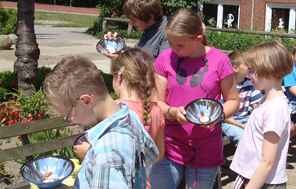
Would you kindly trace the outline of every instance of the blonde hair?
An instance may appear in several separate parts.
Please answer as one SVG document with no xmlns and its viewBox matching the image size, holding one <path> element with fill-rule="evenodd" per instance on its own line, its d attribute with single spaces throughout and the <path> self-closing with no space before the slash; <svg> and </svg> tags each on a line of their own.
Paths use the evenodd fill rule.
<svg viewBox="0 0 296 189">
<path fill-rule="evenodd" d="M 244 52 L 242 51 L 235 51 L 231 52 L 228 56 L 230 61 L 232 65 L 233 66 L 237 66 L 237 67 L 241 65 L 243 61 L 243 56 Z"/>
<path fill-rule="evenodd" d="M 124 14 L 128 17 L 131 16 L 143 21 L 147 22 L 146 23 L 151 19 L 151 15 L 155 16 L 154 17 L 154 21 L 160 21 L 163 15 L 163 12 L 162 12 L 160 0 L 126 0 L 124 6 L 123 5 L 123 10 Z"/>
<path fill-rule="evenodd" d="M 276 40 L 271 42 L 263 42 L 256 45 L 244 53 L 244 59 L 246 66 L 250 69 L 256 69 L 256 73 L 259 78 L 266 78 L 268 79 L 273 78 L 277 80 L 280 80 L 287 75 L 292 72 L 293 68 L 293 61 L 291 56 L 289 52 L 286 47 Z"/>
<path fill-rule="evenodd" d="M 108 94 L 104 81 L 101 75 L 100 71 L 95 64 L 86 58 L 80 56 L 76 57 L 70 56 L 69 57 L 63 58 L 46 77 L 44 83 L 44 97 L 47 104 L 52 105 L 56 105 L 62 101 L 63 104 L 67 106 L 72 104 L 74 100 L 78 98 L 80 95 L 89 93 L 93 95 L 97 95 L 104 100 Z"/>
<path fill-rule="evenodd" d="M 144 125 L 150 125 L 151 119 L 151 95 L 156 86 L 155 81 L 154 75 L 155 73 L 154 69 L 153 62 L 154 57 L 149 53 L 145 50 L 139 47 L 135 47 L 130 49 L 119 55 L 116 59 L 111 61 L 111 72 L 113 75 L 118 74 L 119 70 L 124 66 L 125 67 L 121 74 L 127 84 L 128 92 L 135 91 L 143 102 L 143 109 L 144 107 L 143 115 L 143 119 Z"/>
<path fill-rule="evenodd" d="M 170 17 L 166 26 L 166 29 L 170 31 L 173 35 L 187 37 L 191 38 L 195 38 L 199 35 L 203 35 L 203 41 L 201 42 L 205 45 L 209 45 L 205 34 L 205 25 L 203 28 L 203 23 L 200 17 L 194 10 L 187 8 L 181 8 L 177 10 L 176 10 L 171 17 Z"/>
</svg>

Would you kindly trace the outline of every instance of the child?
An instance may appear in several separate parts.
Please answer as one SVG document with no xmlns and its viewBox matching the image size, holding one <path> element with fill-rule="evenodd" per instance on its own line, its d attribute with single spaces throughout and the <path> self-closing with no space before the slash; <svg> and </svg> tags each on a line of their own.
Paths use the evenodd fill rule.
<svg viewBox="0 0 296 189">
<path fill-rule="evenodd" d="M 293 68 L 293 61 L 287 49 L 278 41 L 264 42 L 254 46 L 245 53 L 244 60 L 248 69 L 248 76 L 251 80 L 256 90 L 264 90 L 265 94 L 250 116 L 249 120 L 237 148 L 232 162 L 230 168 L 234 171 L 239 174 L 234 185 L 235 189 L 244 188 L 248 189 L 261 188 L 286 188 L 287 177 L 286 172 L 286 167 L 287 153 L 289 144 L 290 126 L 290 115 L 286 97 L 281 88 L 282 81 L 283 77 L 290 73 Z"/>
<path fill-rule="evenodd" d="M 155 81 L 154 77 L 155 73 L 152 59 L 154 58 L 148 52 L 141 48 L 137 47 L 136 48 L 132 48 L 119 55 L 117 59 L 112 61 L 111 68 L 111 72 L 114 76 L 113 81 L 113 87 L 119 99 L 115 102 L 123 102 L 128 104 L 128 108 L 136 112 L 148 133 L 154 141 L 159 150 L 159 154 L 158 161 L 162 160 L 164 155 L 164 134 L 163 130 L 164 126 L 164 117 L 160 108 L 157 102 L 152 102 L 151 99 L 152 94 L 155 89 Z"/>
<path fill-rule="evenodd" d="M 111 66 L 111 72 L 113 75 L 113 87 L 119 99 L 114 102 L 123 102 L 128 104 L 128 108 L 136 113 L 139 117 L 145 128 L 155 142 L 157 147 L 159 151 L 159 156 L 157 161 L 162 160 L 164 155 L 164 135 L 163 131 L 164 125 L 164 117 L 161 110 L 159 106 L 156 102 L 151 102 L 152 91 L 155 91 L 155 82 L 154 75 L 155 73 L 152 60 L 153 58 L 148 52 L 141 48 L 137 47 L 130 49 L 119 55 L 117 59 L 113 60 Z M 89 145 L 85 141 L 82 145 L 78 145 L 74 146 L 74 151 L 79 158 L 83 160 Z"/>
<path fill-rule="evenodd" d="M 135 45 L 146 49 L 150 53 L 156 58 L 164 50 L 170 48 L 166 36 L 165 25 L 167 22 L 166 16 L 163 16 L 163 12 L 162 12 L 160 0 L 126 0 L 123 9 L 124 14 L 130 19 L 130 24 L 135 27 L 139 31 L 143 31 L 142 35 L 139 42 Z M 106 56 L 112 59 L 114 59 L 118 56 L 114 54 L 107 54 Z M 108 34 L 104 37 L 107 38 L 113 36 L 112 32 L 108 32 Z M 117 37 L 117 33 L 115 32 L 113 37 Z"/>
<path fill-rule="evenodd" d="M 250 79 L 247 78 L 247 68 L 243 60 L 243 51 L 234 51 L 228 55 L 233 69 L 236 82 L 236 85 L 240 101 L 240 106 L 238 112 L 234 116 L 230 118 L 225 120 L 225 123 L 222 123 L 222 131 L 228 138 L 234 142 L 235 146 L 237 146 L 249 117 L 248 111 L 250 106 L 253 108 L 255 108 L 262 97 L 262 95 L 259 90 L 255 90 Z"/>
<path fill-rule="evenodd" d="M 293 44 L 292 56 L 294 63 L 293 69 L 292 73 L 289 74 L 283 78 L 283 83 L 286 90 L 286 96 L 288 97 L 289 101 L 294 101 L 292 102 L 296 103 L 296 64 L 296 41 L 294 45 Z M 292 137 L 296 135 L 296 124 L 295 126 L 296 120 L 296 114 L 292 114 L 294 115 L 291 115 L 291 132 L 290 137 Z"/>
<path fill-rule="evenodd" d="M 51 73 L 48 74 L 44 82 L 44 97 L 49 105 L 67 119 L 64 120 L 93 127 L 86 132 L 87 139 L 90 143 L 90 147 L 85 157 L 80 170 L 75 180 L 74 188 L 146 188 L 146 175 L 145 167 L 155 161 L 158 156 L 157 149 L 149 135 L 145 130 L 138 117 L 134 112 L 128 110 L 127 104 L 122 103 L 116 104 L 108 93 L 102 77 L 97 67 L 90 60 L 80 57 L 67 57 L 57 64 Z M 59 188 L 66 188 L 66 185 L 60 185 Z"/>
<path fill-rule="evenodd" d="M 201 19 L 193 9 L 181 8 L 176 11 L 170 18 L 166 27 L 167 31 L 167 36 L 171 49 L 163 51 L 154 63 L 157 74 L 156 85 L 157 83 L 158 102 L 166 119 L 166 125 L 164 130 L 165 138 L 165 156 L 163 160 L 152 165 L 152 169 L 149 177 L 152 188 L 163 188 L 167 189 L 176 188 L 185 174 L 187 188 L 203 188 L 207 189 L 212 188 L 219 166 L 223 164 L 225 160 L 223 155 L 222 140 L 222 131 L 218 121 L 209 125 L 197 125 L 189 123 L 186 119 L 186 112 L 184 108 L 190 101 L 200 98 L 211 98 L 220 101 L 221 92 L 225 101 L 223 106 L 224 112 L 221 121 L 224 117 L 229 118 L 238 110 L 239 104 L 239 100 L 236 88 L 232 67 L 227 55 L 208 45 Z"/>
</svg>

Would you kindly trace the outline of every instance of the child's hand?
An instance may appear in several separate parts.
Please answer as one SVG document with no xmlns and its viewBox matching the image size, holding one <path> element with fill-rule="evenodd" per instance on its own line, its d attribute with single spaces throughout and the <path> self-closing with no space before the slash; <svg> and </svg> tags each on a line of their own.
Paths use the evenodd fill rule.
<svg viewBox="0 0 296 189">
<path fill-rule="evenodd" d="M 116 31 L 114 34 L 110 32 L 108 32 L 108 33 L 104 35 L 104 39 L 116 39 L 118 34 Z"/>
<path fill-rule="evenodd" d="M 210 124 L 205 125 L 201 125 L 201 127 L 208 129 L 211 129 L 212 128 L 219 123 L 220 119 L 219 120 Z"/>
<path fill-rule="evenodd" d="M 106 56 L 112 60 L 115 60 L 118 56 L 118 54 L 105 54 Z"/>
<path fill-rule="evenodd" d="M 73 146 L 74 152 L 79 159 L 83 160 L 90 146 L 90 144 L 86 142 L 84 142 L 80 145 L 77 145 Z"/>
<path fill-rule="evenodd" d="M 184 125 L 189 123 L 186 118 L 185 115 L 186 117 L 186 112 L 184 107 L 182 106 L 181 106 L 177 108 L 176 112 L 176 116 L 177 120 L 179 123 L 179 124 Z"/>
</svg>

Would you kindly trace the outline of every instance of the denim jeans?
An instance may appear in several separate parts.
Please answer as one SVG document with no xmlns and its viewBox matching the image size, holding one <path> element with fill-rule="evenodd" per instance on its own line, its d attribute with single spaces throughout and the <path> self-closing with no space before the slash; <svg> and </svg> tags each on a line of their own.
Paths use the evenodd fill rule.
<svg viewBox="0 0 296 189">
<path fill-rule="evenodd" d="M 151 185 L 152 189 L 176 189 L 181 181 L 185 173 L 186 189 L 192 189 L 196 178 L 195 173 L 195 167 L 191 167 L 182 165 L 172 161 L 164 157 L 162 161 L 153 164 L 149 178 Z M 197 178 L 196 182 L 195 189 L 212 189 L 214 182 L 218 170 L 218 166 L 214 168 L 197 168 Z"/>
<path fill-rule="evenodd" d="M 222 126 L 222 131 L 230 140 L 234 142 L 235 146 L 237 146 L 240 139 L 243 133 L 244 129 L 241 128 L 241 127 L 231 124 L 227 123 L 223 123 Z M 249 118 L 248 114 L 247 116 L 239 117 L 240 116 L 234 117 L 236 116 L 232 117 L 237 121 L 243 124 L 246 124 Z"/>
</svg>

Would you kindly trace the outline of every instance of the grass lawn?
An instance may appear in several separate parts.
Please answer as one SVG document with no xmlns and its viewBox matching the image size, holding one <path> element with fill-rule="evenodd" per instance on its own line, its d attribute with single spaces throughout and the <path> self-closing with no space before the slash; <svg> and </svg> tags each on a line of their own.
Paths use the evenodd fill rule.
<svg viewBox="0 0 296 189">
<path fill-rule="evenodd" d="M 93 26 L 94 21 L 97 17 L 98 16 L 82 14 L 62 13 L 58 12 L 42 11 L 35 11 L 35 25 L 47 26 L 58 27 L 89 27 Z"/>
</svg>

